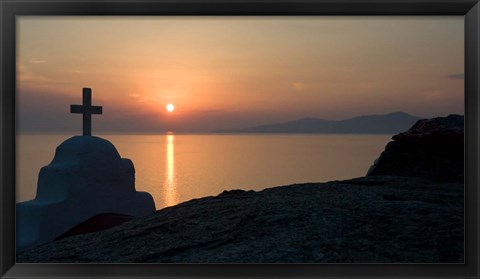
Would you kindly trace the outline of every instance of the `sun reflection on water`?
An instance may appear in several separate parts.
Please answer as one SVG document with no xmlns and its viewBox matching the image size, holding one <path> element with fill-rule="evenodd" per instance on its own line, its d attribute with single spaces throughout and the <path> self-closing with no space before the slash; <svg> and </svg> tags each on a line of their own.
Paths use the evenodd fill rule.
<svg viewBox="0 0 480 279">
<path fill-rule="evenodd" d="M 164 186 L 165 190 L 164 191 L 164 196 L 165 206 L 170 206 L 174 205 L 178 203 L 177 188 L 175 176 L 175 172 L 174 149 L 174 134 L 168 134 L 166 140 L 167 141 L 166 148 L 166 173 Z"/>
</svg>

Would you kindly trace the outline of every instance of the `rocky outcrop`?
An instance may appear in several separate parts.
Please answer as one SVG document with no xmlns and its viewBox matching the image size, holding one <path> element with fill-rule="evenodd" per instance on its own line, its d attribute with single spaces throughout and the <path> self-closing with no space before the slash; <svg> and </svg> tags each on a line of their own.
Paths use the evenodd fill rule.
<svg viewBox="0 0 480 279">
<path fill-rule="evenodd" d="M 464 117 L 459 115 L 448 115 L 450 116 L 423 120 L 419 120 L 415 125 L 406 132 L 393 136 L 393 140 L 386 146 L 385 150 L 375 162 L 368 172 L 366 176 L 384 175 L 405 176 L 427 178 L 435 181 L 460 182 L 464 182 Z"/>
<path fill-rule="evenodd" d="M 135 217 L 144 216 L 155 212 L 155 205 L 151 195 L 144 192 L 136 192 L 135 187 L 135 170 L 132 162 L 128 159 L 121 158 L 113 144 L 104 139 L 91 136 L 76 136 L 65 141 L 57 147 L 55 155 L 51 163 L 40 170 L 36 196 L 34 200 L 18 203 L 16 207 L 16 228 L 17 251 L 53 240 L 75 226 L 99 214 L 105 213 L 129 215 Z"/>
<path fill-rule="evenodd" d="M 464 242 L 463 235 L 463 184 L 438 182 L 417 178 L 382 176 L 373 176 L 349 180 L 317 184 L 313 183 L 271 188 L 259 192 L 238 190 L 225 192 L 215 197 L 201 198 L 163 209 L 152 215 L 131 221 L 104 231 L 74 236 L 42 245 L 17 255 L 17 262 L 92 262 L 115 263 L 149 262 L 176 263 L 308 263 L 463 263 Z"/>
</svg>

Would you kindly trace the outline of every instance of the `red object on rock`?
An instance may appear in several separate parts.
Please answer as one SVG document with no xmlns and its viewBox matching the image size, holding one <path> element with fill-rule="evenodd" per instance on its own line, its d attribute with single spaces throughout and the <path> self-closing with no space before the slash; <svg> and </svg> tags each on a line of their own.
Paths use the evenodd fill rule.
<svg viewBox="0 0 480 279">
<path fill-rule="evenodd" d="M 130 221 L 134 219 L 134 217 L 129 215 L 118 214 L 110 213 L 103 213 L 95 216 L 73 227 L 63 234 L 54 239 L 57 240 L 76 235 L 88 233 L 105 230 L 121 224 Z"/>
</svg>

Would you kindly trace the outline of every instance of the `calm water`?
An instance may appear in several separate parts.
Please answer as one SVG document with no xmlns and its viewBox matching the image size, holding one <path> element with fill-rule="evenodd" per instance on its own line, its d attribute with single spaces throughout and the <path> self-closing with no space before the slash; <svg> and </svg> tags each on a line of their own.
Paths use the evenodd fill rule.
<svg viewBox="0 0 480 279">
<path fill-rule="evenodd" d="M 136 170 L 136 190 L 150 192 L 153 196 L 158 209 L 195 198 L 206 196 L 217 195 L 223 191 L 232 189 L 259 190 L 275 186 L 306 182 L 322 182 L 331 180 L 346 179 L 365 175 L 369 167 L 382 151 L 392 135 L 205 135 L 170 135 L 100 135 L 115 144 L 121 156 L 132 160 Z M 39 170 L 53 159 L 55 148 L 71 135 L 17 135 L 17 202 L 34 199 Z"/>
</svg>

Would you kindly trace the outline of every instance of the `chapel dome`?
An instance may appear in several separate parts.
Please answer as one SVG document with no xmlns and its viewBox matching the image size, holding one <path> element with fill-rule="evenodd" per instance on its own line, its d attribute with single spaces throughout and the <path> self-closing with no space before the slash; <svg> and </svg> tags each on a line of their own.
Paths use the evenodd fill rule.
<svg viewBox="0 0 480 279">
<path fill-rule="evenodd" d="M 78 163 L 82 164 L 83 163 L 112 163 L 120 161 L 121 157 L 113 144 L 107 140 L 93 136 L 75 136 L 66 140 L 57 147 L 54 158 L 51 163 L 53 164 Z"/>
</svg>

